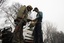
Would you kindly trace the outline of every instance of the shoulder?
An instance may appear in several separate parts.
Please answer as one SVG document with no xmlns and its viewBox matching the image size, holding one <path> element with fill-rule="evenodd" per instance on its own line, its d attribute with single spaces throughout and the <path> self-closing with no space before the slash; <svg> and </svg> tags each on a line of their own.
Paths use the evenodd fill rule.
<svg viewBox="0 0 64 43">
<path fill-rule="evenodd" d="M 39 11 L 39 14 L 43 14 L 43 12 L 41 11 Z"/>
<path fill-rule="evenodd" d="M 43 16 L 43 12 L 39 11 L 38 14 L 39 16 Z"/>
</svg>

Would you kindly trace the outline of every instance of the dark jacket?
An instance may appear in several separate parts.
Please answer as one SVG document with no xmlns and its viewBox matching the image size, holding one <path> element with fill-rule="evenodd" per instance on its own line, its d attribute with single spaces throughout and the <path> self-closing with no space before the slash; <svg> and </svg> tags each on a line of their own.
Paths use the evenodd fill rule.
<svg viewBox="0 0 64 43">
<path fill-rule="evenodd" d="M 42 12 L 38 12 L 37 17 L 38 22 L 42 22 L 43 14 Z"/>
<path fill-rule="evenodd" d="M 37 20 L 38 20 L 34 29 L 33 33 L 34 39 L 34 43 L 43 43 L 43 39 L 42 32 L 42 24 L 41 26 L 42 18 L 42 14 L 43 16 L 42 12 L 38 12 L 37 18 L 38 16 Z"/>
<path fill-rule="evenodd" d="M 2 33 L 2 43 L 12 43 L 12 35 L 11 31 L 5 30 L 3 30 Z"/>
</svg>

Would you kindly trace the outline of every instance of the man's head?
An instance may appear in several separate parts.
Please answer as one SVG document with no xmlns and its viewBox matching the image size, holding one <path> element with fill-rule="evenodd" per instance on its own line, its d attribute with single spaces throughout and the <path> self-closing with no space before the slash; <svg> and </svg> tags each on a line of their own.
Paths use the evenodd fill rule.
<svg viewBox="0 0 64 43">
<path fill-rule="evenodd" d="M 33 9 L 31 5 L 29 5 L 26 7 L 28 11 L 31 11 Z"/>
<path fill-rule="evenodd" d="M 36 6 L 33 11 L 39 12 L 39 10 Z"/>
</svg>

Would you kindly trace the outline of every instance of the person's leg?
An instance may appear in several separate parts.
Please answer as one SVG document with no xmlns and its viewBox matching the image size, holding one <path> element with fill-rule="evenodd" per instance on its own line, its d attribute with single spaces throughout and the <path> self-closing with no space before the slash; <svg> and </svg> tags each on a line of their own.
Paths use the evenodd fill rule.
<svg viewBox="0 0 64 43">
<path fill-rule="evenodd" d="M 43 43 L 43 41 L 42 30 L 41 23 L 39 23 L 38 26 L 39 27 L 38 32 L 38 39 L 39 43 Z"/>
<path fill-rule="evenodd" d="M 34 35 L 33 33 L 34 37 L 34 43 L 43 43 L 42 31 L 41 29 L 42 27 L 41 28 L 41 23 L 37 23 L 34 30 Z"/>
<path fill-rule="evenodd" d="M 15 29 L 15 33 L 14 31 L 13 36 L 12 43 L 24 43 L 23 38 L 23 30 L 22 32 L 21 28 L 18 28 L 17 32 Z"/>
</svg>

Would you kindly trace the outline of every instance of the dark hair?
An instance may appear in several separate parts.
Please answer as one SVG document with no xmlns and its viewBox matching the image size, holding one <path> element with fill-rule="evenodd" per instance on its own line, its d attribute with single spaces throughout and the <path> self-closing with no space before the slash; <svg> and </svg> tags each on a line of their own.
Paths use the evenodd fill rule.
<svg viewBox="0 0 64 43">
<path fill-rule="evenodd" d="M 39 10 L 36 6 L 33 11 L 39 12 Z"/>
<path fill-rule="evenodd" d="M 29 11 L 33 9 L 31 5 L 29 5 L 26 7 L 28 11 Z"/>
</svg>

